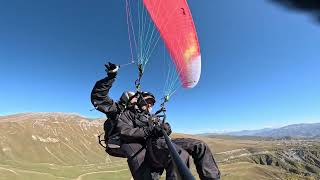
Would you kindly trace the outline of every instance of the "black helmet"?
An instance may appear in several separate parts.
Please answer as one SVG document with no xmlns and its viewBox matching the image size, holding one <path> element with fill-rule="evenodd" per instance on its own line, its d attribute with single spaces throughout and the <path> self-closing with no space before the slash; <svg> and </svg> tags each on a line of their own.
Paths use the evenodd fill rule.
<svg viewBox="0 0 320 180">
<path fill-rule="evenodd" d="M 142 92 L 138 99 L 138 104 L 141 106 L 148 104 L 150 104 L 154 105 L 156 101 L 155 98 L 155 97 L 152 93 L 148 92 Z"/>
<path fill-rule="evenodd" d="M 135 95 L 135 93 L 131 91 L 127 91 L 123 92 L 120 98 L 119 102 L 123 104 L 127 104 L 130 98 Z"/>
</svg>

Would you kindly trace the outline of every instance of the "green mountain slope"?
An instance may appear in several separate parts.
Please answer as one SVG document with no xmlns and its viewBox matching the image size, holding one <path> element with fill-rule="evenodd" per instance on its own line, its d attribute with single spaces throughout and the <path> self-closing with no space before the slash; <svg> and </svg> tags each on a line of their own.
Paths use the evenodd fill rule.
<svg viewBox="0 0 320 180">
<path fill-rule="evenodd" d="M 131 179 L 130 173 L 127 166 L 126 159 L 110 157 L 105 153 L 103 148 L 98 145 L 97 141 L 97 137 L 102 131 L 103 119 L 93 120 L 82 117 L 76 114 L 56 113 L 25 113 L 9 116 L 4 116 L 0 117 L 0 180 L 25 179 L 29 180 L 58 179 L 68 180 L 111 179 L 127 180 Z M 215 154 L 215 156 L 222 173 L 222 179 L 232 180 L 239 179 L 319 179 L 319 158 L 320 148 L 318 141 L 296 140 L 268 140 L 256 138 L 252 138 L 248 139 L 228 136 L 206 137 L 199 137 L 182 134 L 174 134 L 172 138 L 179 137 L 185 137 L 202 139 L 207 143 Z M 196 177 L 196 172 L 194 166 L 192 166 L 192 172 Z"/>
</svg>

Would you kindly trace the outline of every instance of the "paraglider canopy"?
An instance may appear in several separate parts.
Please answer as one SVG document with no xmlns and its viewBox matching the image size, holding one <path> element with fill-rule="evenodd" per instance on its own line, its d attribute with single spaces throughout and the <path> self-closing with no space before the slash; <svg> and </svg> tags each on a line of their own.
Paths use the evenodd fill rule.
<svg viewBox="0 0 320 180">
<path fill-rule="evenodd" d="M 139 73 L 139 79 L 136 87 L 140 87 L 141 72 L 143 72 L 146 65 L 149 60 L 154 49 L 159 40 L 161 38 L 167 50 L 175 67 L 175 71 L 169 67 L 167 79 L 164 92 L 164 96 L 171 96 L 179 87 L 192 88 L 196 86 L 200 78 L 201 70 L 201 59 L 200 48 L 196 31 L 192 15 L 186 0 L 140 0 L 136 1 L 126 0 L 126 4 L 128 29 L 132 58 L 138 61 Z M 135 48 L 137 57 L 133 58 L 134 50 Z M 159 33 L 159 38 L 154 38 L 156 33 Z M 150 29 L 150 24 L 152 24 L 153 30 Z M 137 5 L 136 9 L 132 8 Z M 132 15 L 132 13 L 136 13 L 136 15 Z M 156 29 L 157 32 L 153 31 Z"/>
<path fill-rule="evenodd" d="M 144 4 L 157 28 L 158 29 L 165 44 L 176 66 L 180 79 L 182 86 L 186 88 L 191 88 L 195 86 L 198 82 L 200 77 L 201 69 L 201 60 L 200 49 L 197 36 L 196 31 L 190 10 L 186 1 L 187 0 L 163 0 L 159 1 L 149 0 L 143 0 Z"/>
</svg>

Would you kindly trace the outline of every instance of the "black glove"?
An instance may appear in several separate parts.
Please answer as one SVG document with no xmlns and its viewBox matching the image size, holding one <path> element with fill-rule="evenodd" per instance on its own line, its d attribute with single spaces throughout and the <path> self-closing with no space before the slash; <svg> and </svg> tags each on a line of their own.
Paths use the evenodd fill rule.
<svg viewBox="0 0 320 180">
<path fill-rule="evenodd" d="M 157 125 L 153 127 L 153 132 L 152 133 L 154 138 L 158 138 L 163 136 L 162 128 L 159 126 Z"/>
<path fill-rule="evenodd" d="M 114 64 L 110 62 L 107 63 L 109 64 L 105 64 L 106 70 L 105 71 L 109 74 L 116 74 L 120 67 L 119 65 Z"/>
<path fill-rule="evenodd" d="M 160 119 L 160 118 L 154 115 L 151 115 L 148 120 L 149 127 L 151 125 L 155 125 L 159 124 L 161 120 Z"/>
<path fill-rule="evenodd" d="M 162 126 L 165 131 L 166 132 L 169 137 L 172 132 L 170 124 L 167 122 L 162 125 Z"/>
<path fill-rule="evenodd" d="M 146 129 L 145 130 L 147 137 L 155 138 L 156 139 L 163 136 L 162 129 L 160 126 L 150 126 Z"/>
</svg>

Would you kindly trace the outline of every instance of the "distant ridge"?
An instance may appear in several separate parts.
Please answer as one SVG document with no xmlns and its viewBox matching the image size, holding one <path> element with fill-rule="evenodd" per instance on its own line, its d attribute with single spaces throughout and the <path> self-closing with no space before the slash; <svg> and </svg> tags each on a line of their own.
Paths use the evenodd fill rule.
<svg viewBox="0 0 320 180">
<path fill-rule="evenodd" d="M 320 136 L 320 123 L 304 123 L 300 124 L 294 124 L 286 126 L 279 128 L 267 128 L 256 130 L 247 130 L 239 131 L 224 133 L 220 133 L 220 135 L 242 136 L 251 136 L 264 137 L 281 138 L 286 137 L 307 138 L 319 138 Z M 217 133 L 206 133 L 200 135 L 204 136 L 217 135 Z"/>
<path fill-rule="evenodd" d="M 262 128 L 264 129 L 254 130 L 245 130 L 234 132 L 226 133 L 227 135 L 240 136 L 256 136 L 258 134 L 268 132 L 275 129 L 270 128 Z"/>
<path fill-rule="evenodd" d="M 90 121 L 95 120 L 100 120 L 105 118 L 88 118 L 78 113 L 60 112 L 26 112 L 24 113 L 20 113 L 8 115 L 0 116 L 0 122 L 3 121 L 21 121 L 30 119 L 35 118 L 59 118 L 57 117 L 64 119 L 62 118 L 74 117 L 72 118 L 77 118 L 82 120 L 86 120 Z"/>
</svg>

